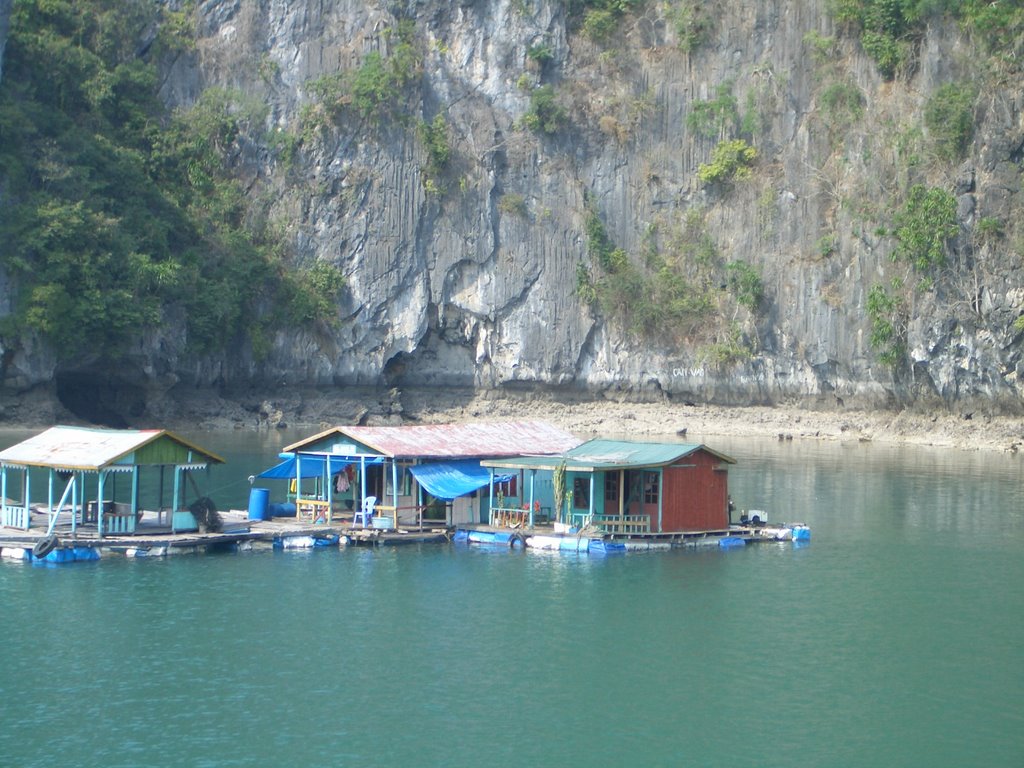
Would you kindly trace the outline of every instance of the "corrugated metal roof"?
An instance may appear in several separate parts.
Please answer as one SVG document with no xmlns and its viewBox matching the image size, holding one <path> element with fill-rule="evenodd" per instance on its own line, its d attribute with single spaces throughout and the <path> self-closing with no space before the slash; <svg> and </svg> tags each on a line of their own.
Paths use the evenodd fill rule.
<svg viewBox="0 0 1024 768">
<path fill-rule="evenodd" d="M 579 463 L 585 463 L 596 467 L 609 466 L 661 466 L 669 464 L 699 450 L 703 449 L 729 463 L 735 463 L 733 459 L 711 450 L 700 444 L 637 442 L 602 439 L 594 439 L 567 452 L 567 457 Z"/>
<path fill-rule="evenodd" d="M 616 468 L 633 468 L 666 466 L 699 450 L 703 450 L 728 463 L 735 463 L 735 459 L 699 444 L 638 442 L 602 439 L 594 439 L 567 451 L 556 463 L 550 458 L 528 457 L 490 462 L 483 462 L 485 466 L 513 467 L 528 469 L 554 469 L 564 459 L 568 471 L 589 471 Z"/>
<path fill-rule="evenodd" d="M 358 426 L 335 427 L 287 447 L 285 451 L 321 450 L 329 451 L 332 443 L 357 441 L 388 457 L 407 458 L 469 458 L 518 456 L 524 454 L 560 454 L 580 444 L 579 438 L 544 421 L 530 421 L 428 425 L 382 426 L 378 427 Z"/>
<path fill-rule="evenodd" d="M 37 435 L 0 452 L 0 465 L 37 466 L 73 470 L 96 470 L 114 465 L 120 459 L 144 446 L 162 438 L 170 439 L 200 454 L 200 458 L 221 464 L 224 460 L 165 430 L 116 430 L 61 426 L 54 426 Z"/>
</svg>

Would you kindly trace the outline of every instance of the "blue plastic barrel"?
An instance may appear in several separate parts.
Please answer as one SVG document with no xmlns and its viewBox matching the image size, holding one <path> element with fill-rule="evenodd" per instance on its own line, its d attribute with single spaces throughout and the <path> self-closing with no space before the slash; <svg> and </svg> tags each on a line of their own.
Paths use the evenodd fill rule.
<svg viewBox="0 0 1024 768">
<path fill-rule="evenodd" d="M 811 537 L 811 531 L 809 527 L 801 525 L 793 527 L 793 541 L 810 541 Z"/>
<path fill-rule="evenodd" d="M 269 505 L 268 510 L 268 516 L 264 519 L 271 519 L 275 517 L 296 517 L 296 504 L 288 502 L 290 503 L 274 503 Z"/>
<path fill-rule="evenodd" d="M 253 520 L 264 520 L 268 519 L 268 515 L 269 497 L 270 493 L 269 489 L 255 487 L 251 489 L 248 511 L 248 519 Z"/>
</svg>

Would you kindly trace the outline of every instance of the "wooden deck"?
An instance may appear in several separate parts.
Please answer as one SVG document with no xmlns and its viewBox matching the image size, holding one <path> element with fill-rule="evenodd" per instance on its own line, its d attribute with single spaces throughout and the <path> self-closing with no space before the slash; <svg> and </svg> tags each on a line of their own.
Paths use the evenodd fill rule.
<svg viewBox="0 0 1024 768">
<path fill-rule="evenodd" d="M 380 546 L 449 541 L 449 531 L 443 527 L 389 530 L 353 528 L 351 520 L 334 520 L 331 524 L 313 523 L 306 519 L 291 517 L 281 517 L 268 520 L 249 520 L 246 511 L 231 510 L 219 513 L 224 524 L 219 532 L 173 531 L 167 514 L 159 515 L 155 512 L 144 512 L 132 534 L 106 532 L 100 537 L 95 522 L 77 524 L 73 533 L 70 522 L 60 521 L 53 530 L 61 548 L 87 547 L 97 549 L 107 554 L 138 555 L 154 552 L 164 554 L 203 550 L 214 551 L 252 545 L 287 546 L 286 542 L 302 545 L 302 539 L 327 540 L 336 539 L 335 545 Z M 0 549 L 30 549 L 47 537 L 48 517 L 45 512 L 33 511 L 30 529 L 0 528 Z"/>
</svg>

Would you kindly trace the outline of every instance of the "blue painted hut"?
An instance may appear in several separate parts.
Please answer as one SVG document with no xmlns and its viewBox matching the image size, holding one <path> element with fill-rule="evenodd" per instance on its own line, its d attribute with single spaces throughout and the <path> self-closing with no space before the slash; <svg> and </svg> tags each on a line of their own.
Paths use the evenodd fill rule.
<svg viewBox="0 0 1024 768">
<path fill-rule="evenodd" d="M 531 454 L 540 455 L 558 454 L 580 443 L 576 436 L 542 421 L 390 426 L 336 426 L 284 448 L 287 455 L 295 458 L 296 505 L 299 513 L 329 520 L 349 509 L 359 512 L 368 498 L 375 499 L 373 525 L 382 528 L 396 528 L 404 524 L 422 524 L 427 505 L 432 499 L 445 502 L 445 523 L 487 521 L 487 497 L 472 497 L 477 491 L 491 483 L 491 471 L 480 468 L 481 459 Z M 311 480 L 301 467 L 313 461 L 324 475 Z"/>
</svg>

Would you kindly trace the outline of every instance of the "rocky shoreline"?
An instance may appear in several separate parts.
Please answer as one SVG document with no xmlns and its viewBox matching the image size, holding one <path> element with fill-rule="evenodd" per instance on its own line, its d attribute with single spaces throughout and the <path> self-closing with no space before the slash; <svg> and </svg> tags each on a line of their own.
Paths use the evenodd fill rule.
<svg viewBox="0 0 1024 768">
<path fill-rule="evenodd" d="M 772 407 L 732 407 L 670 401 L 644 402 L 598 395 L 544 391 L 510 392 L 447 389 L 393 390 L 340 388 L 332 391 L 287 389 L 275 392 L 218 393 L 210 391 L 173 392 L 149 404 L 145 413 L 130 420 L 132 428 L 162 427 L 175 430 L 286 429 L 316 430 L 342 424 L 431 424 L 486 420 L 541 418 L 584 437 L 602 436 L 708 441 L 717 436 L 776 438 L 786 440 L 852 441 L 947 447 L 968 450 L 1015 452 L 1024 446 L 1024 422 L 1023 418 L 974 412 L 952 413 L 926 413 L 906 411 L 816 410 L 784 405 Z M 53 398 L 38 394 L 3 402 L 0 421 L 9 428 L 32 428 L 81 422 Z"/>
<path fill-rule="evenodd" d="M 251 396 L 235 400 L 195 401 L 168 414 L 169 426 L 215 428 L 324 428 L 341 424 L 449 423 L 476 420 L 503 420 L 542 418 L 583 437 L 598 436 L 686 439 L 700 442 L 718 436 L 743 436 L 801 440 L 851 441 L 948 447 L 967 450 L 1016 451 L 1024 445 L 1024 418 L 976 413 L 918 413 L 907 411 L 810 410 L 797 407 L 730 407 L 669 401 L 645 402 L 545 392 L 520 393 L 446 390 L 339 390 L 335 392 L 310 392 Z M 191 410 L 184 422 L 179 418 L 186 410 Z"/>
</svg>

